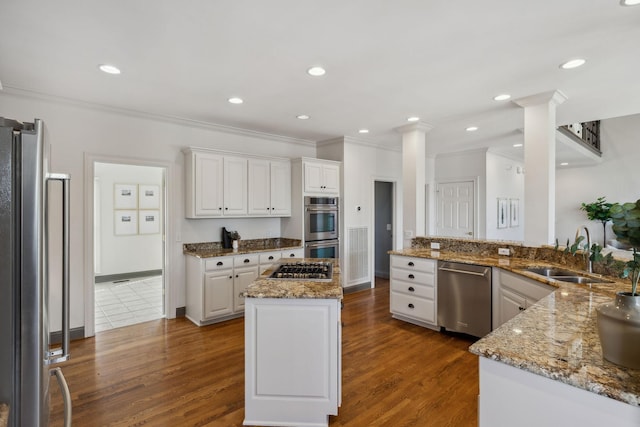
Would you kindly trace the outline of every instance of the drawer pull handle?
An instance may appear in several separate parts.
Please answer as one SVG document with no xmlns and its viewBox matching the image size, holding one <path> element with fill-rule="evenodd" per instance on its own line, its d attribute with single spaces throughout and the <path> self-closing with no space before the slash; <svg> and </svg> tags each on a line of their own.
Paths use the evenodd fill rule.
<svg viewBox="0 0 640 427">
<path fill-rule="evenodd" d="M 412 274 L 410 274 L 409 273 L 408 278 L 413 279 L 416 277 Z"/>
<path fill-rule="evenodd" d="M 273 256 L 269 256 L 268 258 L 269 260 L 273 260 L 275 258 Z"/>
<path fill-rule="evenodd" d="M 414 266 L 414 263 L 410 261 L 409 263 L 408 261 L 408 266 Z"/>
<path fill-rule="evenodd" d="M 215 265 L 220 266 L 224 265 L 223 264 L 223 263 L 224 262 L 220 261 Z"/>
<path fill-rule="evenodd" d="M 248 259 L 244 259 L 243 263 L 244 261 L 244 263 L 248 263 L 251 261 Z"/>
<path fill-rule="evenodd" d="M 291 252 L 290 257 L 295 257 L 295 255 L 296 254 L 292 253 Z"/>
<path fill-rule="evenodd" d="M 416 290 L 412 287 L 410 287 L 409 286 L 408 291 L 413 292 Z"/>
<path fill-rule="evenodd" d="M 408 307 L 412 309 L 414 308 L 414 305 L 411 303 L 410 304 L 409 302 Z"/>
</svg>

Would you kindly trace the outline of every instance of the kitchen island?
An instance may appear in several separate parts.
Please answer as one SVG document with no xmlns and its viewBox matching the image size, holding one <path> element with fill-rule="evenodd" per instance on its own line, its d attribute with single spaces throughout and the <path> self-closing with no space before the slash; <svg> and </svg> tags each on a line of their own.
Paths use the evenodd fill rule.
<svg viewBox="0 0 640 427">
<path fill-rule="evenodd" d="M 270 269 L 249 285 L 243 293 L 245 300 L 245 414 L 244 425 L 261 426 L 328 426 L 329 415 L 336 415 L 341 402 L 341 306 L 343 293 L 341 283 L 338 259 L 288 259 L 274 265 L 274 269 L 282 263 L 311 262 L 333 263 L 333 275 L 330 281 L 317 281 L 310 279 L 269 279 Z"/>
<path fill-rule="evenodd" d="M 561 425 L 580 426 L 598 426 L 603 425 L 640 426 L 640 371 L 619 366 L 603 359 L 596 324 L 596 306 L 612 301 L 615 292 L 629 290 L 629 283 L 611 275 L 601 277 L 607 282 L 588 284 L 574 284 L 543 277 L 526 270 L 530 267 L 539 266 L 567 268 L 585 274 L 579 262 L 583 257 L 574 257 L 552 248 L 527 248 L 517 244 L 510 248 L 513 257 L 498 257 L 496 246 L 508 246 L 504 242 L 488 244 L 466 240 L 447 245 L 448 239 L 432 239 L 444 243 L 441 251 L 427 249 L 430 242 L 424 241 L 412 248 L 391 253 L 398 255 L 435 259 L 482 265 L 502 269 L 552 286 L 557 289 L 499 327 L 470 347 L 472 353 L 479 355 L 480 383 L 479 410 L 479 423 L 480 427 Z"/>
</svg>

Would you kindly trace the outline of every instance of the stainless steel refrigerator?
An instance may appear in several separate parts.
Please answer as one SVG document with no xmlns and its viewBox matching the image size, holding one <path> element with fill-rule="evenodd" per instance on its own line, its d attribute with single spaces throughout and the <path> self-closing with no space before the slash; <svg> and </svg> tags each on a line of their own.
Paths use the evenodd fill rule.
<svg viewBox="0 0 640 427">
<path fill-rule="evenodd" d="M 9 427 L 40 427 L 49 425 L 49 410 L 50 376 L 56 376 L 65 402 L 65 425 L 70 425 L 71 415 L 70 395 L 60 368 L 51 365 L 68 359 L 69 334 L 69 175 L 48 173 L 48 152 L 43 140 L 43 122 L 37 119 L 32 123 L 24 123 L 0 117 L 0 403 L 9 404 Z M 48 237 L 50 229 L 57 232 L 61 240 L 62 280 L 57 281 L 62 289 L 62 345 L 60 349 L 51 349 L 49 344 L 48 271 Z M 48 185 L 58 180 L 62 189 L 62 220 L 60 224 L 48 224 Z"/>
</svg>

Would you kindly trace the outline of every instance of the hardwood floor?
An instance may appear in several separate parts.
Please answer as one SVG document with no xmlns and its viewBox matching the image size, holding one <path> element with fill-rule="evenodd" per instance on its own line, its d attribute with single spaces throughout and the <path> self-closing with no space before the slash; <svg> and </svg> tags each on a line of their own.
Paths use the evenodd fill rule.
<svg viewBox="0 0 640 427">
<path fill-rule="evenodd" d="M 244 416 L 244 319 L 236 319 L 219 324 L 198 328 L 186 319 L 154 321 L 98 333 L 95 337 L 71 342 L 72 359 L 61 365 L 73 395 L 73 427 L 110 426 L 241 426 Z M 436 332 L 393 319 L 389 313 L 389 281 L 377 279 L 378 288 L 345 295 L 343 314 L 343 396 L 339 415 L 330 419 L 331 427 L 390 426 L 475 426 L 477 422 L 478 370 L 477 358 L 466 350 L 473 340 L 468 337 Z M 62 404 L 57 385 L 52 380 L 52 426 L 62 426 Z"/>
</svg>

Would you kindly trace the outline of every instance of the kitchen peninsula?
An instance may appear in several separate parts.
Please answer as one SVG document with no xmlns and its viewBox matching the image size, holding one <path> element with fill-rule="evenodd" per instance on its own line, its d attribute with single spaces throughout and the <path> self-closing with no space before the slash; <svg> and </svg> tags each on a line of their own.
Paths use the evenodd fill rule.
<svg viewBox="0 0 640 427">
<path fill-rule="evenodd" d="M 329 415 L 336 415 L 341 402 L 341 306 L 343 293 L 338 259 L 285 259 L 274 265 L 274 270 L 283 264 L 308 263 L 332 263 L 334 273 L 330 279 L 320 281 L 303 278 L 279 279 L 269 278 L 270 269 L 248 287 L 243 293 L 245 300 L 245 414 L 244 425 L 261 426 L 328 426 Z"/>
<path fill-rule="evenodd" d="M 517 243 L 476 241 L 460 239 L 415 238 L 410 249 L 390 252 L 397 255 L 450 261 L 488 266 L 496 270 L 505 271 L 552 286 L 557 289 L 469 347 L 472 353 L 479 355 L 480 383 L 479 412 L 479 426 L 486 426 L 595 425 L 640 426 L 640 371 L 619 366 L 603 359 L 596 326 L 596 307 L 613 299 L 615 292 L 629 290 L 628 282 L 617 278 L 612 271 L 602 271 L 605 276 L 593 276 L 594 279 L 603 279 L 602 283 L 574 284 L 543 277 L 528 270 L 532 267 L 560 267 L 584 274 L 583 259 L 550 247 L 530 248 Z M 508 247 L 512 256 L 497 256 L 499 248 Z M 438 242 L 441 250 L 430 250 L 431 242 Z"/>
</svg>

